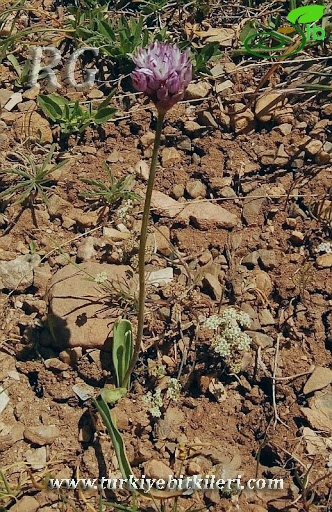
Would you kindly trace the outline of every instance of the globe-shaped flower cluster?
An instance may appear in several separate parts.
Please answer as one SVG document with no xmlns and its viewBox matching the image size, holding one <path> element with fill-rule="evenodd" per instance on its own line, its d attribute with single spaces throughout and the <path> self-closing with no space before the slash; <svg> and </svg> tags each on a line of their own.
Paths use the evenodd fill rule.
<svg viewBox="0 0 332 512">
<path fill-rule="evenodd" d="M 192 79 L 192 65 L 189 59 L 189 49 L 181 53 L 177 45 L 159 42 L 155 42 L 146 49 L 139 48 L 136 55 L 133 60 L 136 65 L 136 69 L 132 72 L 131 76 L 133 85 L 136 90 L 144 93 L 152 99 L 156 106 L 159 112 L 165 112 L 170 109 L 173 105 L 183 98 L 185 90 Z"/>
</svg>

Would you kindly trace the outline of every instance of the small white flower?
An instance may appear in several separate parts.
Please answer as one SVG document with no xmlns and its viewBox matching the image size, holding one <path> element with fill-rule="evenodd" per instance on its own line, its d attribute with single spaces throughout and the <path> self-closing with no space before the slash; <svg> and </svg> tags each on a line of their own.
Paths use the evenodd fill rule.
<svg viewBox="0 0 332 512">
<path fill-rule="evenodd" d="M 231 346 L 229 342 L 227 341 L 225 337 L 221 336 L 217 336 L 212 340 L 212 344 L 216 352 L 222 356 L 223 357 L 227 357 L 231 356 Z"/>
<path fill-rule="evenodd" d="M 236 348 L 241 351 L 249 350 L 251 343 L 251 338 L 245 333 L 241 333 L 241 334 L 238 339 Z"/>
<path fill-rule="evenodd" d="M 106 281 L 108 280 L 108 276 L 106 272 L 101 272 L 95 275 L 94 281 L 98 284 L 102 284 Z"/>
<path fill-rule="evenodd" d="M 238 314 L 236 309 L 231 307 L 227 308 L 222 312 L 220 316 L 225 323 L 232 323 L 237 320 Z"/>
<path fill-rule="evenodd" d="M 206 319 L 203 325 L 207 328 L 210 329 L 216 330 L 223 322 L 223 321 L 220 316 L 216 315 L 212 315 Z"/>
<path fill-rule="evenodd" d="M 320 252 L 328 254 L 331 254 L 332 252 L 332 246 L 331 242 L 324 242 L 320 244 L 319 245 L 316 249 L 316 252 Z"/>
<path fill-rule="evenodd" d="M 249 328 L 251 324 L 251 319 L 249 315 L 245 312 L 244 311 L 240 311 L 237 315 L 237 321 L 240 326 L 245 327 Z"/>
<path fill-rule="evenodd" d="M 165 369 L 166 369 L 164 365 L 157 365 L 152 368 L 150 374 L 156 377 L 163 377 L 161 376 L 165 375 Z"/>
<path fill-rule="evenodd" d="M 166 397 L 170 399 L 176 400 L 178 399 L 180 395 L 181 387 L 182 387 L 178 379 L 174 378 L 170 378 L 168 382 L 168 389 L 166 395 Z"/>
<path fill-rule="evenodd" d="M 161 396 L 161 391 L 160 389 L 156 389 L 155 393 L 153 396 L 151 392 L 149 392 L 144 396 L 143 397 L 143 402 L 148 406 L 149 410 L 149 411 L 153 417 L 160 417 L 161 415 L 161 410 L 160 410 L 163 405 L 163 400 Z"/>
</svg>

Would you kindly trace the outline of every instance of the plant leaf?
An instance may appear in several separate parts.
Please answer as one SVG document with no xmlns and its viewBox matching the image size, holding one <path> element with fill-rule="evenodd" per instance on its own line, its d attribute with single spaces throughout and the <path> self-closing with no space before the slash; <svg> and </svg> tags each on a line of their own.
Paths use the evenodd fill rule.
<svg viewBox="0 0 332 512">
<path fill-rule="evenodd" d="M 126 452 L 122 437 L 116 426 L 116 424 L 114 416 L 109 409 L 108 405 L 102 397 L 93 400 L 95 405 L 102 418 L 102 419 L 111 438 L 119 465 L 119 468 L 123 477 L 129 479 L 133 472 L 129 463 Z"/>
<path fill-rule="evenodd" d="M 113 337 L 112 358 L 117 380 L 117 386 L 121 389 L 123 386 L 123 381 L 131 360 L 133 352 L 132 333 L 132 326 L 130 322 L 122 319 L 114 324 Z M 129 381 L 127 385 L 129 390 L 130 385 Z"/>
<path fill-rule="evenodd" d="M 115 403 L 127 394 L 127 389 L 125 388 L 117 388 L 113 389 L 103 388 L 101 392 L 101 397 L 109 404 L 113 404 Z"/>
<path fill-rule="evenodd" d="M 55 122 L 59 121 L 62 117 L 62 110 L 60 106 L 57 101 L 54 100 L 54 95 L 53 97 L 46 95 L 39 95 L 38 98 L 38 103 L 45 115 Z"/>
<path fill-rule="evenodd" d="M 102 124 L 107 121 L 113 116 L 116 111 L 116 109 L 109 107 L 105 107 L 107 108 L 98 109 L 94 117 L 94 122 L 97 124 Z"/>
</svg>

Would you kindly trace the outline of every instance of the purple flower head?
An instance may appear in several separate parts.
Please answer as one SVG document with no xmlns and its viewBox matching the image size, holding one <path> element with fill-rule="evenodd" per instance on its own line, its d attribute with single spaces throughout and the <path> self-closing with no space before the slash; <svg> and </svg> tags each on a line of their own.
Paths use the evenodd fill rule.
<svg viewBox="0 0 332 512">
<path fill-rule="evenodd" d="M 182 54 L 176 44 L 172 45 L 167 43 L 155 42 L 146 49 L 138 48 L 137 54 L 133 58 L 136 68 L 131 75 L 133 85 L 136 90 L 144 93 L 152 99 L 159 111 L 167 112 L 173 105 L 183 98 L 185 90 L 192 79 L 192 65 L 189 59 L 189 49 Z"/>
</svg>

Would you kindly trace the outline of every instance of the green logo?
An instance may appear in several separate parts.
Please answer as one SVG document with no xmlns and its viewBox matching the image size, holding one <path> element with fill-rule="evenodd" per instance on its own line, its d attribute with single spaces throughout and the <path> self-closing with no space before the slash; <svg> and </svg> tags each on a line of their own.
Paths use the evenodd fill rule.
<svg viewBox="0 0 332 512">
<path fill-rule="evenodd" d="M 324 14 L 325 6 L 317 5 L 308 5 L 291 10 L 287 16 L 289 24 L 278 28 L 260 27 L 250 34 L 243 42 L 245 49 L 252 55 L 263 58 L 277 58 L 275 59 L 285 58 L 301 51 L 308 40 L 324 40 L 325 36 L 325 30 L 321 27 L 317 27 L 316 22 L 320 20 Z M 301 28 L 300 24 L 305 26 Z"/>
</svg>

